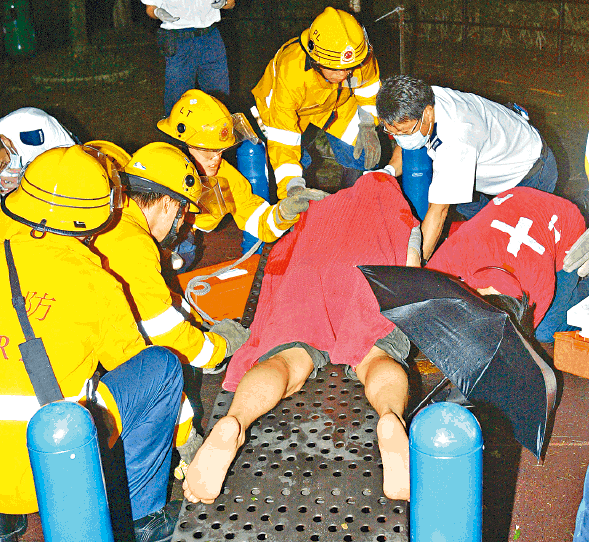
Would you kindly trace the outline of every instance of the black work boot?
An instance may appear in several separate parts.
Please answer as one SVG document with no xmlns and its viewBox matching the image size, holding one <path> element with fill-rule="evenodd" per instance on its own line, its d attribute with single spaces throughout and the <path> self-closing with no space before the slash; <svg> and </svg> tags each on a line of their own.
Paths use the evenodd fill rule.
<svg viewBox="0 0 589 542">
<path fill-rule="evenodd" d="M 358 178 L 363 175 L 363 171 L 355 169 L 342 166 L 341 179 L 341 189 L 349 188 L 354 185 Z"/>
<path fill-rule="evenodd" d="M 182 504 L 182 500 L 176 500 L 168 503 L 160 510 L 153 512 L 142 518 L 134 521 L 134 529 L 136 542 L 167 542 L 171 541 L 172 537 Z"/>
</svg>

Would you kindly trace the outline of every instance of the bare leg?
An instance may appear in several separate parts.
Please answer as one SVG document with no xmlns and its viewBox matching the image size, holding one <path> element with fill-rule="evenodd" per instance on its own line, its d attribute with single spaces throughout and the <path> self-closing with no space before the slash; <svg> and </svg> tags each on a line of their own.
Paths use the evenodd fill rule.
<svg viewBox="0 0 589 542">
<path fill-rule="evenodd" d="M 357 376 L 364 385 L 367 399 L 379 415 L 379 421 L 377 427 L 378 442 L 383 463 L 383 490 L 385 495 L 391 499 L 409 500 L 409 450 L 408 439 L 403 416 L 408 401 L 408 383 L 407 376 L 402 366 L 391 357 L 378 347 L 373 347 L 367 355 L 356 368 Z"/>
<path fill-rule="evenodd" d="M 188 469 L 183 485 L 185 498 L 192 502 L 212 503 L 219 494 L 227 472 L 240 446 L 245 442 L 245 431 L 255 420 L 275 407 L 281 399 L 291 395 L 300 389 L 313 369 L 313 363 L 307 352 L 302 348 L 290 348 L 252 367 L 244 376 L 238 386 L 227 415 L 218 421 L 196 454 Z"/>
</svg>

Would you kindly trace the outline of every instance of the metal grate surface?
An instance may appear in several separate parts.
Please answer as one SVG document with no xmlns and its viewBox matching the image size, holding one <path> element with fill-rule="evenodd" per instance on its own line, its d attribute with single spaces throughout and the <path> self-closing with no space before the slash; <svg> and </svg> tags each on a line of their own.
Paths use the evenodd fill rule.
<svg viewBox="0 0 589 542">
<path fill-rule="evenodd" d="M 346 377 L 341 367 L 329 365 L 316 379 L 308 381 L 300 392 L 284 400 L 275 408 L 252 425 L 245 443 L 229 471 L 222 494 L 212 505 L 184 503 L 172 542 L 217 542 L 232 540 L 239 542 L 284 540 L 290 542 L 325 542 L 408 541 L 406 501 L 391 501 L 384 497 L 382 490 L 382 465 L 378 449 L 376 432 L 377 416 L 367 401 L 361 384 Z M 227 412 L 232 398 L 232 393 L 222 392 L 217 396 L 211 419 L 212 424 Z"/>
</svg>

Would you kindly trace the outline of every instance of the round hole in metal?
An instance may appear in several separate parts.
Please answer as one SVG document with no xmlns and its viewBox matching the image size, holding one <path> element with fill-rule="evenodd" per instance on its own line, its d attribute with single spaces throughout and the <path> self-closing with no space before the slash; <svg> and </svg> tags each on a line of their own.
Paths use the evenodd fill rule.
<svg viewBox="0 0 589 542">
<path fill-rule="evenodd" d="M 370 527 L 367 525 L 363 525 L 360 529 L 361 532 L 370 532 Z"/>
<path fill-rule="evenodd" d="M 264 472 L 260 470 L 254 472 L 254 476 L 260 477 L 263 476 Z"/>
<path fill-rule="evenodd" d="M 316 515 L 313 517 L 313 521 L 317 523 L 321 522 L 322 520 L 322 516 L 320 515 Z"/>
<path fill-rule="evenodd" d="M 255 505 L 252 505 L 248 506 L 246 510 L 249 512 L 254 512 L 256 511 L 256 507 Z"/>
<path fill-rule="evenodd" d="M 338 488 L 336 488 L 331 491 L 331 493 L 332 495 L 337 496 L 341 494 L 341 490 Z"/>
<path fill-rule="evenodd" d="M 339 511 L 338 507 L 334 506 L 332 507 L 331 507 L 329 511 L 334 514 L 339 512 Z"/>
<path fill-rule="evenodd" d="M 244 498 L 241 496 L 236 496 L 234 500 L 235 503 L 240 503 L 244 501 Z"/>
<path fill-rule="evenodd" d="M 245 523 L 243 527 L 244 530 L 248 531 L 253 529 L 253 525 L 250 523 Z"/>
<path fill-rule="evenodd" d="M 284 505 L 283 505 L 279 507 L 278 510 L 280 513 L 284 513 L 288 511 L 288 507 Z"/>
<path fill-rule="evenodd" d="M 186 506 L 186 510 L 189 511 L 193 511 L 195 508 L 196 507 L 195 504 L 189 504 Z"/>
<path fill-rule="evenodd" d="M 312 462 L 314 459 L 312 456 L 308 456 L 304 459 L 308 462 Z"/>
<path fill-rule="evenodd" d="M 216 530 L 220 529 L 221 525 L 221 523 L 217 522 L 216 522 L 211 525 L 211 528 Z"/>
<path fill-rule="evenodd" d="M 274 463 L 269 466 L 273 469 L 275 469 L 279 468 L 279 464 L 275 463 Z"/>
<path fill-rule="evenodd" d="M 225 505 L 223 504 L 221 504 L 216 507 L 217 512 L 218 511 L 224 511 L 225 509 Z"/>
<path fill-rule="evenodd" d="M 357 465 L 354 463 L 350 463 L 348 466 L 349 469 L 353 469 L 352 470 L 357 468 Z"/>
<path fill-rule="evenodd" d="M 196 532 L 192 535 L 194 539 L 201 539 L 203 536 L 204 535 L 200 532 Z"/>
<path fill-rule="evenodd" d="M 333 474 L 334 477 L 341 477 L 342 474 L 341 471 L 334 471 Z"/>
<path fill-rule="evenodd" d="M 261 489 L 259 488 L 252 488 L 251 493 L 253 495 L 257 495 L 261 493 Z"/>
<path fill-rule="evenodd" d="M 229 517 L 230 520 L 234 521 L 238 519 L 238 514 L 234 513 L 232 513 Z"/>
<path fill-rule="evenodd" d="M 372 494 L 372 490 L 368 488 L 367 488 L 363 490 L 362 493 L 365 496 L 370 496 Z"/>
<path fill-rule="evenodd" d="M 251 464 L 246 462 L 247 463 L 243 463 L 242 466 L 245 469 L 250 468 Z"/>
<path fill-rule="evenodd" d="M 229 533 L 225 534 L 225 539 L 229 540 L 233 540 L 235 538 L 235 534 L 233 533 Z"/>
<path fill-rule="evenodd" d="M 201 520 L 205 520 L 208 516 L 209 515 L 205 513 L 201 513 L 200 515 L 199 513 L 198 519 Z"/>
<path fill-rule="evenodd" d="M 275 526 L 275 530 L 278 531 L 283 531 L 285 527 L 283 524 L 278 524 L 276 525 Z"/>
<path fill-rule="evenodd" d="M 380 523 L 386 523 L 387 519 L 386 516 L 385 516 L 382 515 L 377 517 L 377 521 Z"/>
<path fill-rule="evenodd" d="M 353 537 L 350 535 L 345 535 L 343 538 L 344 542 L 351 542 L 353 541 Z"/>
<path fill-rule="evenodd" d="M 303 532 L 305 530 L 305 526 L 300 524 L 298 526 L 297 524 L 296 530 L 299 532 Z"/>
<path fill-rule="evenodd" d="M 291 491 L 289 490 L 291 489 L 285 488 L 281 490 L 281 494 L 286 496 L 289 495 L 290 495 Z"/>
<path fill-rule="evenodd" d="M 367 514 L 371 512 L 371 508 L 368 506 L 366 506 L 361 509 L 362 513 L 363 513 Z"/>
<path fill-rule="evenodd" d="M 315 503 L 318 504 L 323 504 L 325 503 L 325 499 L 321 497 L 320 497 L 316 499 L 315 498 Z"/>
<path fill-rule="evenodd" d="M 328 527 L 328 531 L 331 532 L 337 532 L 337 526 L 335 525 L 331 525 Z"/>
<path fill-rule="evenodd" d="M 307 507 L 305 506 L 299 506 L 298 509 L 299 512 L 302 513 L 306 513 L 307 511 Z"/>
<path fill-rule="evenodd" d="M 259 533 L 257 537 L 258 540 L 267 540 L 268 538 L 267 534 L 265 533 Z"/>
<path fill-rule="evenodd" d="M 356 499 L 353 497 L 348 497 L 350 498 L 346 499 L 347 504 L 354 505 L 356 504 Z"/>
<path fill-rule="evenodd" d="M 303 476 L 307 478 L 312 476 L 312 472 L 310 471 L 305 471 L 304 473 L 303 471 Z"/>
<path fill-rule="evenodd" d="M 270 516 L 267 514 L 263 514 L 265 515 L 262 515 L 260 519 L 263 521 L 268 521 L 270 520 Z"/>
<path fill-rule="evenodd" d="M 348 515 L 347 517 L 346 515 L 345 522 L 348 523 L 353 523 L 354 521 L 354 517 L 350 515 Z"/>
<path fill-rule="evenodd" d="M 370 477 L 372 476 L 372 472 L 367 470 L 363 472 L 363 477 Z"/>
</svg>

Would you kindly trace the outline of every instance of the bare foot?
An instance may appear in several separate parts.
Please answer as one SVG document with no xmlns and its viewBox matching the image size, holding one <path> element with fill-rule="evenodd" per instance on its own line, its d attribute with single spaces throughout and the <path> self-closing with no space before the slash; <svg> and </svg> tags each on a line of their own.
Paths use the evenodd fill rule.
<svg viewBox="0 0 589 542">
<path fill-rule="evenodd" d="M 218 421 L 207 438 L 197 452 L 187 471 L 183 486 L 185 498 L 194 503 L 201 502 L 211 505 L 220 493 L 223 482 L 230 466 L 246 436 L 241 434 L 241 427 L 237 419 L 232 416 L 225 416 Z"/>
<path fill-rule="evenodd" d="M 408 438 L 404 424 L 394 413 L 388 413 L 380 418 L 377 427 L 378 442 L 383 464 L 383 491 L 387 498 L 394 500 L 409 500 L 409 449 Z"/>
</svg>

